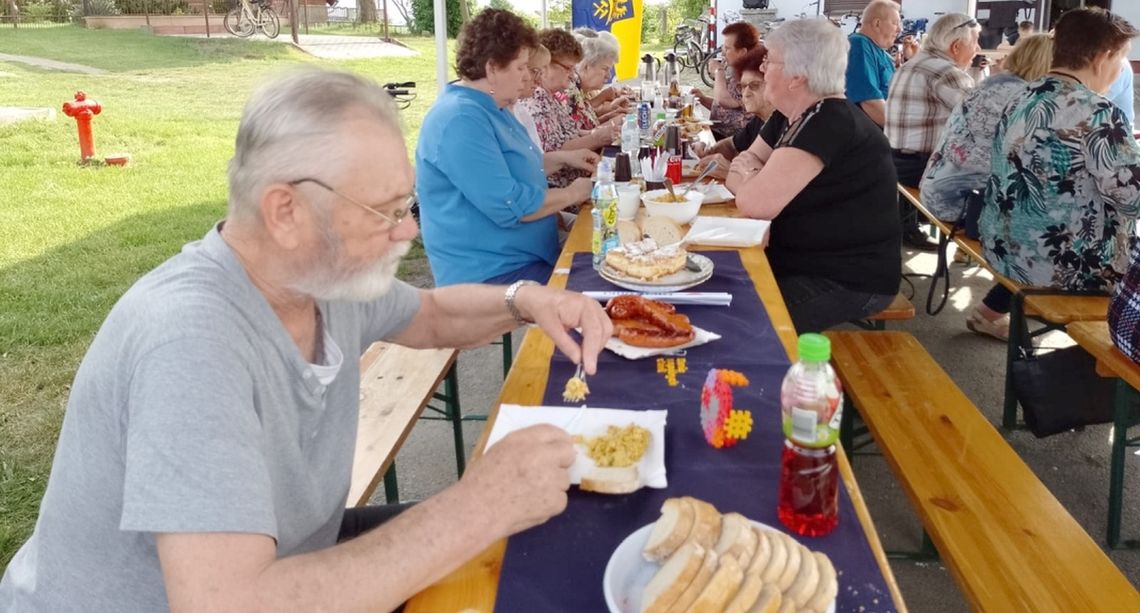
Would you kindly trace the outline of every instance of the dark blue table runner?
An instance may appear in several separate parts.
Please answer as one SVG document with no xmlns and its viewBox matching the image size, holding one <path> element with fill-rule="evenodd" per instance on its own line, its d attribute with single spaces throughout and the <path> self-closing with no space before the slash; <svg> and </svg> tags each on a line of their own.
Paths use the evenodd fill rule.
<svg viewBox="0 0 1140 613">
<path fill-rule="evenodd" d="M 699 290 L 733 292 L 732 307 L 679 306 L 695 325 L 723 335 L 721 339 L 686 352 L 687 372 L 677 375 L 678 386 L 670 387 L 652 359 L 632 361 L 604 352 L 597 375 L 589 379 L 589 404 L 596 407 L 667 410 L 666 460 L 669 488 L 660 490 L 646 488 L 626 496 L 597 495 L 571 488 L 568 510 L 542 525 L 509 538 L 496 598 L 496 611 L 606 611 L 601 582 L 604 568 L 614 550 L 631 532 L 657 519 L 663 499 L 686 494 L 709 501 L 722 512 L 736 512 L 777 528 L 783 528 L 775 516 L 782 434 L 779 429 L 779 386 L 790 363 L 737 252 L 705 252 L 715 263 L 715 274 Z M 830 556 L 839 574 L 838 611 L 893 611 L 890 594 L 845 488 L 840 488 L 840 523 L 832 534 L 819 538 L 797 537 L 803 544 Z M 717 450 L 705 443 L 699 420 L 699 391 L 711 366 L 742 371 L 752 383 L 747 387 L 734 389 L 735 407 L 752 410 L 754 428 L 748 438 L 731 449 Z M 615 289 L 592 270 L 589 254 L 575 254 L 567 287 L 578 291 Z M 557 351 L 553 359 L 543 405 L 564 405 L 560 393 L 575 367 Z"/>
</svg>

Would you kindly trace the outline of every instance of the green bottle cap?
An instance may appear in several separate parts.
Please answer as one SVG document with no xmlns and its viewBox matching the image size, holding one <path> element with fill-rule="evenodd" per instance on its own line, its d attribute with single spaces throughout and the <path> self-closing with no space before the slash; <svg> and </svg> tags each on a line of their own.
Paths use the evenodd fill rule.
<svg viewBox="0 0 1140 613">
<path fill-rule="evenodd" d="M 800 361 L 817 362 L 825 362 L 829 360 L 831 351 L 830 342 L 826 336 L 815 333 L 806 333 L 799 336 L 798 343 L 798 353 Z"/>
</svg>

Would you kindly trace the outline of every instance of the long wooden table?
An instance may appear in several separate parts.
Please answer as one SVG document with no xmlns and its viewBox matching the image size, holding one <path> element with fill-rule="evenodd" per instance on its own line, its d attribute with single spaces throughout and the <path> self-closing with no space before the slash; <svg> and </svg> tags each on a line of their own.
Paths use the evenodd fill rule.
<svg viewBox="0 0 1140 613">
<path fill-rule="evenodd" d="M 446 613 L 462 611 L 478 611 L 488 613 L 493 612 L 506 540 L 501 540 L 442 580 L 411 599 L 405 610 L 411 613 Z M 501 404 L 540 405 L 547 383 L 550 361 L 555 348 L 549 337 L 539 329 L 533 327 L 527 333 L 494 408 L 472 454 L 474 459 L 481 455 Z M 762 247 L 739 249 L 742 261 L 751 278 L 776 332 L 790 359 L 795 360 L 797 336 Z M 854 508 L 890 591 L 896 609 L 901 613 L 907 610 L 849 463 L 843 451 L 839 448 L 839 464 L 841 475 L 851 497 Z M 591 225 L 589 211 L 586 207 L 568 238 L 556 266 L 556 271 L 569 271 L 574 253 L 590 251 Z M 731 203 L 703 206 L 700 214 L 731 217 L 738 215 L 735 205 Z M 568 274 L 554 274 L 548 285 L 565 288 Z"/>
</svg>

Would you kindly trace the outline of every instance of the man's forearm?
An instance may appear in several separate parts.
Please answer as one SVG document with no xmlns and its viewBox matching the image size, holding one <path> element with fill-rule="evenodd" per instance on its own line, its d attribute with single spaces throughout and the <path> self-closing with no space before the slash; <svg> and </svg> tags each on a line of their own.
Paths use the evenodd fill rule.
<svg viewBox="0 0 1140 613">
<path fill-rule="evenodd" d="M 313 553 L 283 558 L 274 562 L 259 575 L 257 594 L 261 610 L 389 611 L 438 580 L 506 535 L 483 505 L 475 504 L 468 484 L 461 482 L 403 512 L 378 528 L 343 544 Z"/>
</svg>

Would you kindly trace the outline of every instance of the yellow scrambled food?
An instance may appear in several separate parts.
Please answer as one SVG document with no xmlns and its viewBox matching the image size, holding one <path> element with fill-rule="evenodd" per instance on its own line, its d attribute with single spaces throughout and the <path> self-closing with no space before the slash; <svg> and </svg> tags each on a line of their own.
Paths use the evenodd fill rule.
<svg viewBox="0 0 1140 613">
<path fill-rule="evenodd" d="M 650 438 L 650 433 L 647 429 L 632 423 L 624 427 L 608 426 L 606 434 L 594 437 L 575 437 L 578 442 L 582 442 L 586 446 L 588 455 L 598 467 L 628 467 L 638 462 L 648 449 Z"/>
<path fill-rule="evenodd" d="M 668 192 L 659 196 L 654 197 L 653 200 L 654 202 L 663 203 L 682 203 L 687 202 L 687 198 L 679 195 L 670 195 Z"/>
<path fill-rule="evenodd" d="M 577 377 L 573 377 L 568 380 L 563 393 L 563 399 L 568 402 L 579 402 L 584 401 L 586 396 L 589 392 L 588 384 L 581 378 Z"/>
</svg>

